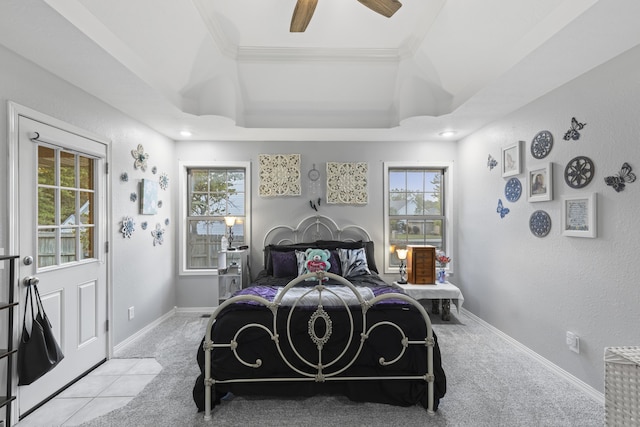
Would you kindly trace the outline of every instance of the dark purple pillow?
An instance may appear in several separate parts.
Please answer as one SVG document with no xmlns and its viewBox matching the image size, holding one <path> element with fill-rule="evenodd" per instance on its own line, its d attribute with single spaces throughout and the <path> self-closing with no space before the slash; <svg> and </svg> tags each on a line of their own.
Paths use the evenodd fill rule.
<svg viewBox="0 0 640 427">
<path fill-rule="evenodd" d="M 330 252 L 330 256 L 329 261 L 331 265 L 331 266 L 328 271 L 331 273 L 342 276 L 342 272 L 341 263 L 337 250 L 331 250 Z"/>
<path fill-rule="evenodd" d="M 289 277 L 296 277 L 298 274 L 297 260 L 296 258 L 295 251 L 279 252 L 275 251 L 271 253 L 271 257 L 273 268 L 273 276 L 278 278 Z"/>
</svg>

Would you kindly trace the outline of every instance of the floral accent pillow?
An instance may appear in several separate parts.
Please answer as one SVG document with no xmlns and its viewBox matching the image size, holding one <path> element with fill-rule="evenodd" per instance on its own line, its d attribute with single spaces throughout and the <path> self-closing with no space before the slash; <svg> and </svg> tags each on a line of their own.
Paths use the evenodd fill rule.
<svg viewBox="0 0 640 427">
<path fill-rule="evenodd" d="M 342 276 L 346 278 L 368 274 L 372 274 L 368 267 L 366 253 L 364 248 L 354 249 L 346 249 L 338 248 L 338 254 L 341 262 L 342 272 Z"/>
</svg>

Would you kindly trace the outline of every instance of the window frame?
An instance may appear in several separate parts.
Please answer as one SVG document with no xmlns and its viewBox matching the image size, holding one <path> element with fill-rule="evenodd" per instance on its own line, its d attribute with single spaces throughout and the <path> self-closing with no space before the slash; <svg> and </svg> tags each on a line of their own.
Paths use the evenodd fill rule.
<svg viewBox="0 0 640 427">
<path fill-rule="evenodd" d="M 188 184 L 189 186 L 188 173 L 189 169 L 213 169 L 217 168 L 232 169 L 245 169 L 245 216 L 244 220 L 245 234 L 245 244 L 250 246 L 251 230 L 251 162 L 227 161 L 179 161 L 179 219 L 179 276 L 199 276 L 218 275 L 218 268 L 200 269 L 195 269 L 187 268 L 187 246 L 188 233 L 187 218 L 188 207 L 187 198 L 189 193 Z"/>
<path fill-rule="evenodd" d="M 390 243 L 389 239 L 390 231 L 389 206 L 390 193 L 389 182 L 389 171 L 395 169 L 439 169 L 443 170 L 443 182 L 442 180 L 444 199 L 444 239 L 447 255 L 452 258 L 452 262 L 448 264 L 447 270 L 451 275 L 454 271 L 454 262 L 455 258 L 451 255 L 455 253 L 454 240 L 453 241 L 454 212 L 453 204 L 454 196 L 453 173 L 453 162 L 383 162 L 383 215 L 384 219 L 383 226 L 384 270 L 385 274 L 399 274 L 399 267 L 390 267 Z"/>
</svg>

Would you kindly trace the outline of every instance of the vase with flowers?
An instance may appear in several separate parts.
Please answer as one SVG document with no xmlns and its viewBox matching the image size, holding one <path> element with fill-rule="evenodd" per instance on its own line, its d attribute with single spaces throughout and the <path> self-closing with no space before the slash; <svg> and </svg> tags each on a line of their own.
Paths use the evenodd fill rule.
<svg viewBox="0 0 640 427">
<path fill-rule="evenodd" d="M 452 259 L 443 252 L 436 254 L 436 261 L 438 266 L 437 275 L 437 281 L 440 283 L 446 283 L 446 266 Z"/>
</svg>

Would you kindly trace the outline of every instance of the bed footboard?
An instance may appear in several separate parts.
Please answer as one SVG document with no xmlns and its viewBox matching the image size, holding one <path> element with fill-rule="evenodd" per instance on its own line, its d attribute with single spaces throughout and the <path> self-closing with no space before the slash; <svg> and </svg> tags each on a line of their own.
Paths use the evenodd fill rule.
<svg viewBox="0 0 640 427">
<path fill-rule="evenodd" d="M 272 302 L 256 295 L 241 295 L 230 298 L 218 307 L 208 321 L 203 347 L 204 351 L 205 420 L 211 420 L 211 406 L 212 388 L 215 384 L 306 381 L 313 382 L 382 380 L 387 381 L 418 380 L 425 381 L 427 386 L 427 410 L 429 414 L 434 414 L 434 339 L 430 320 L 423 306 L 411 297 L 398 293 L 388 293 L 366 300 L 352 283 L 341 276 L 326 272 L 318 272 L 301 275 L 288 283 Z M 211 356 L 214 349 L 225 349 L 232 352 L 238 362 L 250 368 L 259 368 L 263 363 L 262 359 L 246 360 L 240 355 L 238 338 L 247 330 L 257 330 L 270 337 L 282 362 L 290 369 L 290 375 L 274 377 L 216 379 L 212 377 Z M 348 370 L 357 360 L 367 340 L 379 328 L 394 328 L 400 337 L 399 353 L 392 358 L 379 356 L 377 363 L 381 366 L 390 366 L 400 361 L 410 346 L 426 346 L 426 372 L 404 375 L 360 376 L 348 375 Z M 249 323 L 239 328 L 228 342 L 212 342 L 212 329 L 218 316 L 227 306 L 242 302 L 261 305 L 270 309 L 274 322 L 268 326 L 256 323 Z M 367 315 L 370 308 L 386 300 L 400 300 L 415 307 L 423 317 L 426 327 L 424 337 L 417 340 L 410 339 L 400 325 L 384 320 L 368 325 Z M 318 299 L 312 308 L 305 308 L 310 314 L 308 322 L 308 337 L 316 347 L 317 352 L 312 359 L 296 351 L 296 344 L 292 342 L 291 325 L 293 313 L 303 305 L 302 300 L 312 294 Z M 323 305 L 323 294 L 334 302 L 338 299 L 346 312 L 349 320 L 348 344 L 354 344 L 355 352 L 344 360 L 347 348 L 329 351 L 334 327 L 330 313 L 326 311 Z M 350 289 L 361 308 L 361 323 L 355 322 L 345 298 L 323 284 L 325 278 L 330 278 Z M 282 330 L 282 325 L 278 323 L 278 313 L 283 307 L 282 302 L 289 290 L 305 280 L 317 280 L 317 285 L 305 287 L 309 290 L 287 305 L 286 330 Z M 291 353 L 283 351 L 283 340 L 287 340 L 297 360 L 292 360 Z M 362 328 L 355 327 L 354 324 L 361 324 Z"/>
</svg>

